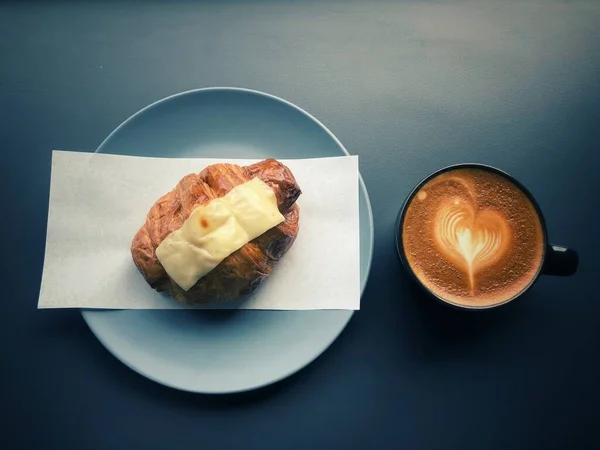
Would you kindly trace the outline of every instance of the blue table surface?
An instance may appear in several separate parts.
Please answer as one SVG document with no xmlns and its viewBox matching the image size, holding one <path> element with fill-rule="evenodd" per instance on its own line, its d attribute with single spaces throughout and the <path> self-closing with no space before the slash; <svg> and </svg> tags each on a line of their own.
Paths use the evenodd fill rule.
<svg viewBox="0 0 600 450">
<path fill-rule="evenodd" d="M 0 4 L 0 136 L 3 219 L 2 269 L 6 280 L 2 297 L 0 396 L 4 413 L 0 448 L 112 449 L 245 448 L 278 449 L 386 448 L 527 449 L 600 448 L 598 421 L 600 365 L 599 240 L 600 62 L 600 1 L 371 1 L 224 1 L 218 2 L 4 2 Z M 94 150 L 118 124 L 145 105 L 173 93 L 206 86 L 239 86 L 265 91 L 294 102 L 322 120 L 360 161 L 361 170 L 371 197 L 375 223 L 375 258 L 360 310 L 334 345 L 315 362 L 291 378 L 264 389 L 234 396 L 190 395 L 155 384 L 131 371 L 109 354 L 89 331 L 77 311 L 36 311 L 43 260 L 52 149 Z M 514 175 L 535 194 L 545 214 L 551 240 L 580 250 L 580 271 L 572 278 L 542 278 L 526 296 L 499 310 L 482 313 L 455 312 L 426 298 L 401 269 L 393 246 L 394 222 L 402 201 L 417 182 L 436 168 L 458 162 L 479 162 L 494 165 Z"/>
</svg>

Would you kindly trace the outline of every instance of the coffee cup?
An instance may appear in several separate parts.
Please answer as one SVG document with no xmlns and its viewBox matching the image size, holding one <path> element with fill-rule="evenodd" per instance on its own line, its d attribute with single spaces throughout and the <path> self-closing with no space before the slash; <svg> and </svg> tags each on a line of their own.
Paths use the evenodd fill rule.
<svg viewBox="0 0 600 450">
<path fill-rule="evenodd" d="M 396 246 L 401 262 L 412 278 L 430 295 L 446 304 L 465 309 L 488 309 L 508 303 L 524 294 L 542 274 L 564 276 L 571 276 L 577 271 L 578 255 L 574 250 L 561 246 L 549 244 L 544 217 L 532 194 L 515 178 L 496 168 L 481 164 L 458 164 L 441 169 L 424 178 L 409 195 L 400 211 L 396 224 Z"/>
</svg>

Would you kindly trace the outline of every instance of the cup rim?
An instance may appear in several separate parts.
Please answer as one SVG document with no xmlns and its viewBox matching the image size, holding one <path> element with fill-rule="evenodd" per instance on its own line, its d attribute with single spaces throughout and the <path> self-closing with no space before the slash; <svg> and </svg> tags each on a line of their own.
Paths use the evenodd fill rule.
<svg viewBox="0 0 600 450">
<path fill-rule="evenodd" d="M 396 250 L 399 258 L 402 264 L 410 276 L 424 291 L 437 300 L 447 305 L 463 310 L 489 310 L 507 304 L 520 297 L 532 287 L 542 273 L 548 245 L 548 238 L 545 218 L 538 203 L 533 195 L 518 179 L 506 172 L 494 166 L 481 163 L 458 163 L 443 167 L 431 173 L 421 180 L 411 191 L 404 201 L 399 212 L 395 226 Z M 476 306 L 457 303 L 444 298 L 438 295 L 426 287 L 416 275 L 406 258 L 403 243 L 403 235 L 402 230 L 407 208 L 415 196 L 422 186 L 432 179 L 446 172 L 463 168 L 477 168 L 490 171 L 504 177 L 513 183 L 525 194 L 532 204 L 539 218 L 542 230 L 543 238 L 543 244 L 541 262 L 535 275 L 524 289 L 512 297 L 501 302 L 488 305 Z"/>
</svg>

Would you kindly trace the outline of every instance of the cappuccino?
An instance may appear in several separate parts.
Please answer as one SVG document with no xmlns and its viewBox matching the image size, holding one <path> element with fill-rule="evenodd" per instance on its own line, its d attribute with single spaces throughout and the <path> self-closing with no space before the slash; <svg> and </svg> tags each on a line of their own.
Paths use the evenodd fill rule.
<svg viewBox="0 0 600 450">
<path fill-rule="evenodd" d="M 509 178 L 494 171 L 478 167 L 461 167 L 443 172 L 429 180 L 416 191 L 407 205 L 401 225 L 403 251 L 408 264 L 419 281 L 436 296 L 446 301 L 469 307 L 486 307 L 509 301 L 528 288 L 538 275 L 544 258 L 545 238 L 540 215 L 528 196 Z"/>
</svg>

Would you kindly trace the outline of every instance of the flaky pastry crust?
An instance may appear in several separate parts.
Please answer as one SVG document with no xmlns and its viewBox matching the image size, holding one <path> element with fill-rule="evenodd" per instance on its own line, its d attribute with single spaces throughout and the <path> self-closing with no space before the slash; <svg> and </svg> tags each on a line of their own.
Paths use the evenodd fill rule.
<svg viewBox="0 0 600 450">
<path fill-rule="evenodd" d="M 158 199 L 148 212 L 145 222 L 134 237 L 131 246 L 133 261 L 149 285 L 158 291 L 167 291 L 175 299 L 186 304 L 196 304 L 218 299 L 229 300 L 252 293 L 269 275 L 277 263 L 291 247 L 298 233 L 299 223 L 299 207 L 295 203 L 301 191 L 290 169 L 275 159 L 269 159 L 244 167 L 234 164 L 217 164 L 206 167 L 202 172 L 190 174 L 181 179 L 174 189 Z M 226 194 L 234 187 L 257 176 L 274 190 L 279 210 L 286 220 L 248 243 L 225 259 L 214 269 L 202 278 L 186 292 L 172 281 L 157 258 L 155 250 L 168 235 L 181 227 L 194 208 Z"/>
</svg>

